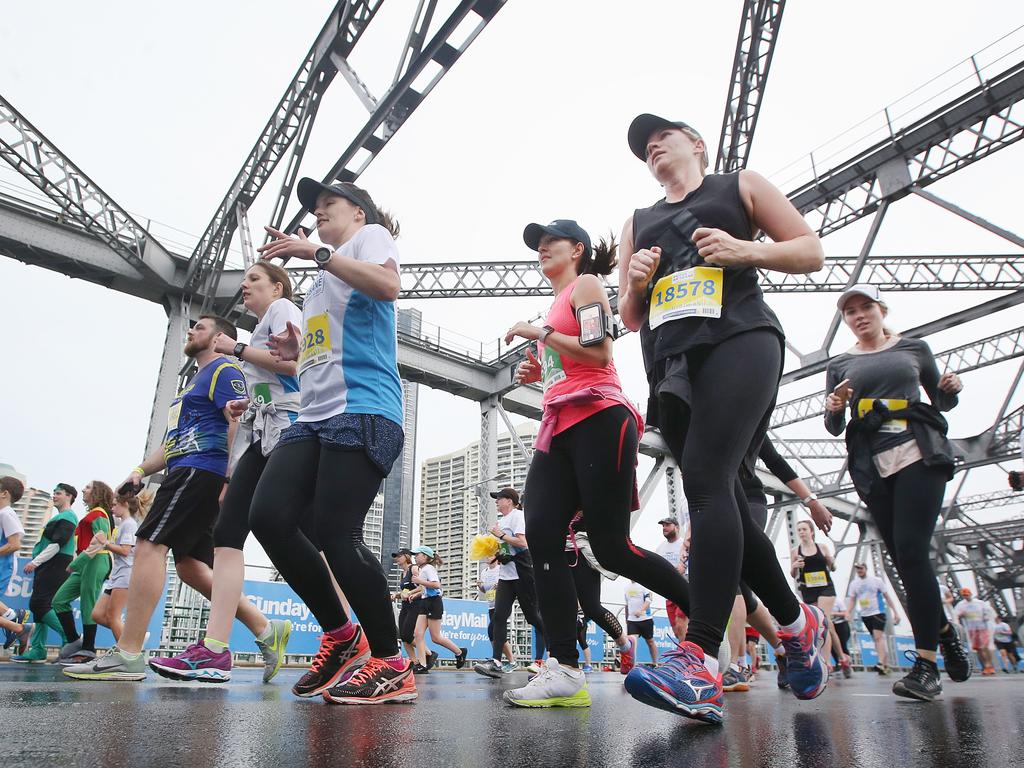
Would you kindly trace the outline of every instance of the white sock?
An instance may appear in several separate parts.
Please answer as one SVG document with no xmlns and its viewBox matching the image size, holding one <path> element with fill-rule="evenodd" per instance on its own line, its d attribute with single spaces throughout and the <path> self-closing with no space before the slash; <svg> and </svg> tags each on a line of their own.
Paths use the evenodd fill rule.
<svg viewBox="0 0 1024 768">
<path fill-rule="evenodd" d="M 785 656 L 785 650 L 784 646 L 780 643 L 779 645 L 773 648 L 774 652 L 776 656 Z"/>
<path fill-rule="evenodd" d="M 803 630 L 806 625 L 806 617 L 804 612 L 801 607 L 797 620 L 790 624 L 785 625 L 781 625 L 781 629 L 789 634 L 797 634 Z"/>
<path fill-rule="evenodd" d="M 718 659 L 706 653 L 705 654 L 704 664 L 713 677 L 718 677 L 719 665 Z"/>
<path fill-rule="evenodd" d="M 632 649 L 632 644 L 628 640 L 623 644 L 618 646 L 618 650 L 621 652 L 630 652 Z"/>
<path fill-rule="evenodd" d="M 17 616 L 16 612 L 13 609 L 9 608 L 3 616 L 3 618 L 11 621 L 15 621 Z"/>
<path fill-rule="evenodd" d="M 263 631 L 255 638 L 261 642 L 265 642 L 271 639 L 273 635 L 273 627 L 272 623 L 268 621 L 267 625 Z"/>
<path fill-rule="evenodd" d="M 729 669 L 737 673 L 739 672 L 739 665 L 734 661 L 729 664 Z"/>
</svg>

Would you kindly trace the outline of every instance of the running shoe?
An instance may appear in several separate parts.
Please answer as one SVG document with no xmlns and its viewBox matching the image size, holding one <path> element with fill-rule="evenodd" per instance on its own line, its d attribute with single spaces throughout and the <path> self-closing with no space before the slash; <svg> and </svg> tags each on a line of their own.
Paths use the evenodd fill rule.
<svg viewBox="0 0 1024 768">
<path fill-rule="evenodd" d="M 269 641 L 265 642 L 258 639 L 255 642 L 264 659 L 264 667 L 262 679 L 264 683 L 268 683 L 276 676 L 280 669 L 286 654 L 286 650 L 292 627 L 292 623 L 288 620 L 270 620 L 269 622 L 272 632 Z"/>
<path fill-rule="evenodd" d="M 111 681 L 143 681 L 146 676 L 146 668 L 145 657 L 143 653 L 138 653 L 134 659 L 130 659 L 117 648 L 113 647 L 109 652 L 90 662 L 66 667 L 62 670 L 64 675 L 73 679 L 84 680 Z"/>
<path fill-rule="evenodd" d="M 41 663 L 46 661 L 47 659 L 45 652 L 41 655 L 38 655 L 30 649 L 23 653 L 12 656 L 10 660 L 17 663 Z"/>
<path fill-rule="evenodd" d="M 873 668 L 875 672 L 876 672 L 881 676 L 888 676 L 889 671 L 886 665 L 880 664 L 876 664 Z"/>
<path fill-rule="evenodd" d="M 325 690 L 323 695 L 326 702 L 342 704 L 373 704 L 405 702 L 414 700 L 418 696 L 411 666 L 407 663 L 403 670 L 397 670 L 382 659 L 371 657 L 362 667 L 344 682 Z"/>
<path fill-rule="evenodd" d="M 296 696 L 308 698 L 322 693 L 329 688 L 338 684 L 347 673 L 351 674 L 370 659 L 370 649 L 361 627 L 357 625 L 355 634 L 346 641 L 337 640 L 326 634 L 322 635 L 320 648 L 314 659 L 310 668 L 293 686 L 292 691 Z"/>
<path fill-rule="evenodd" d="M 988 666 L 983 668 L 982 673 L 983 676 L 990 676 L 995 675 L 995 671 L 993 667 Z"/>
<path fill-rule="evenodd" d="M 31 635 L 35 627 L 35 623 L 23 623 L 23 630 L 17 637 L 15 648 L 16 653 L 19 655 L 25 654 L 27 648 L 30 640 Z"/>
<path fill-rule="evenodd" d="M 721 724 L 723 720 L 721 678 L 711 674 L 704 663 L 704 653 L 700 646 L 685 641 L 664 653 L 662 663 L 658 668 L 636 667 L 625 677 L 625 689 L 635 698 L 643 703 L 671 712 L 712 724 Z"/>
<path fill-rule="evenodd" d="M 427 655 L 426 660 L 426 669 L 430 670 L 435 666 L 439 657 L 437 653 L 433 651 L 429 651 Z"/>
<path fill-rule="evenodd" d="M 805 623 L 803 630 L 798 633 L 779 632 L 779 637 L 786 651 L 787 666 L 786 679 L 795 696 L 800 699 L 806 700 L 815 698 L 825 690 L 828 680 L 828 671 L 820 652 L 827 633 L 824 614 L 815 606 L 801 605 L 801 609 L 804 613 Z"/>
<path fill-rule="evenodd" d="M 501 668 L 504 673 L 510 673 L 516 671 L 517 665 L 513 662 L 509 661 L 505 661 L 501 663 Z"/>
<path fill-rule="evenodd" d="M 845 657 L 841 660 L 839 665 L 843 676 L 847 679 L 852 678 L 852 668 L 851 661 L 849 657 Z"/>
<path fill-rule="evenodd" d="M 504 700 L 510 705 L 529 708 L 569 707 L 590 707 L 591 700 L 585 676 L 581 670 L 561 666 L 555 658 L 549 658 L 543 665 L 542 669 L 523 687 L 506 691 L 503 695 Z"/>
<path fill-rule="evenodd" d="M 585 673 L 593 672 L 594 667 L 590 664 L 584 664 L 581 670 Z"/>
<path fill-rule="evenodd" d="M 5 649 L 9 648 L 17 641 L 18 633 L 11 629 L 5 627 L 3 631 L 4 631 L 4 639 L 3 648 Z"/>
<path fill-rule="evenodd" d="M 544 660 L 534 660 L 531 664 L 526 667 L 526 671 L 534 675 L 538 674 L 543 668 L 544 664 Z"/>
<path fill-rule="evenodd" d="M 226 682 L 231 679 L 232 659 L 231 654 L 227 649 L 217 652 L 211 650 L 201 641 L 187 647 L 185 651 L 175 656 L 150 658 L 148 665 L 152 670 L 163 677 L 180 681 L 188 681 L 197 680 L 202 682 L 219 683 Z"/>
<path fill-rule="evenodd" d="M 777 685 L 780 690 L 784 690 L 790 687 L 787 678 L 787 662 L 785 654 L 776 653 L 776 661 L 778 670 Z"/>
<path fill-rule="evenodd" d="M 58 655 L 58 663 L 63 663 L 70 658 L 79 654 L 83 647 L 83 638 L 80 637 L 75 640 L 64 644 L 61 648 Z"/>
<path fill-rule="evenodd" d="M 429 674 L 430 670 L 429 666 L 426 666 L 416 663 L 412 665 L 413 675 L 422 675 Z"/>
<path fill-rule="evenodd" d="M 86 663 L 95 660 L 97 656 L 96 651 L 86 650 L 82 649 L 72 656 L 68 657 L 59 657 L 56 662 L 63 666 L 69 666 Z"/>
<path fill-rule="evenodd" d="M 947 625 L 946 633 L 940 633 L 939 638 L 940 649 L 943 657 L 946 673 L 953 682 L 963 682 L 970 678 L 972 671 L 971 660 L 966 651 L 955 628 L 951 625 Z"/>
<path fill-rule="evenodd" d="M 909 673 L 893 684 L 893 692 L 897 695 L 927 701 L 931 701 L 942 692 L 938 668 L 935 663 L 924 658 L 914 651 L 906 651 L 905 657 L 914 661 L 913 666 Z"/>
<path fill-rule="evenodd" d="M 621 674 L 626 675 L 633 669 L 635 661 L 634 648 L 631 642 L 629 651 L 619 651 L 620 657 L 620 670 Z"/>
<path fill-rule="evenodd" d="M 465 666 L 468 655 L 468 648 L 462 647 L 464 648 L 460 648 L 460 652 L 456 655 L 455 660 L 456 668 L 461 670 Z"/>
<path fill-rule="evenodd" d="M 730 666 L 722 676 L 722 688 L 724 692 L 746 692 L 750 690 L 746 674 L 740 669 L 734 669 Z"/>
<path fill-rule="evenodd" d="M 479 674 L 493 678 L 500 678 L 504 675 L 504 671 L 501 665 L 491 658 L 482 662 L 478 662 L 473 665 L 473 669 Z"/>
</svg>

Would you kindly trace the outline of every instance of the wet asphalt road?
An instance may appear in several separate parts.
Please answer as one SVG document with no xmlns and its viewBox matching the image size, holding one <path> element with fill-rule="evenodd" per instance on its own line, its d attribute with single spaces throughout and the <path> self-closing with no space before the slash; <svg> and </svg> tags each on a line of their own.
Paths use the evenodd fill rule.
<svg viewBox="0 0 1024 768">
<path fill-rule="evenodd" d="M 929 705 L 900 699 L 888 693 L 892 681 L 865 672 L 848 681 L 834 681 L 820 699 L 801 703 L 775 687 L 773 674 L 764 675 L 749 693 L 728 694 L 726 726 L 710 727 L 641 705 L 624 693 L 618 673 L 600 673 L 589 676 L 594 705 L 588 710 L 519 710 L 503 705 L 501 690 L 525 682 L 525 672 L 492 682 L 471 672 L 438 672 L 418 680 L 420 696 L 415 704 L 367 707 L 329 706 L 318 700 L 298 700 L 288 691 L 300 670 L 284 670 L 272 684 L 262 685 L 258 670 L 235 670 L 233 681 L 221 686 L 175 683 L 153 675 L 144 683 L 95 683 L 67 681 L 54 666 L 23 667 L 3 662 L 0 666 L 0 755 L 1 766 L 196 766 L 476 766 L 500 768 L 511 766 L 777 766 L 819 768 L 939 766 L 982 768 L 1019 765 L 1024 748 L 1024 674 L 954 684 L 946 681 L 943 699 Z"/>
</svg>

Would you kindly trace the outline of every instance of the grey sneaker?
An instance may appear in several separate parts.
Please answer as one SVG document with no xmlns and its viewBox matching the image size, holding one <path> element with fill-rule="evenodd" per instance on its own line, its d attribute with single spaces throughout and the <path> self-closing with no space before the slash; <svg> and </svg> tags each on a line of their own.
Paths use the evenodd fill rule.
<svg viewBox="0 0 1024 768">
<path fill-rule="evenodd" d="M 549 658 L 539 673 L 523 687 L 506 691 L 502 696 L 509 705 L 523 707 L 590 707 L 591 700 L 585 675 L 580 669 L 561 667 L 556 659 Z"/>
<path fill-rule="evenodd" d="M 146 676 L 146 666 L 144 654 L 140 653 L 133 659 L 129 659 L 118 649 L 114 647 L 106 654 L 90 662 L 66 667 L 62 670 L 63 674 L 73 679 L 84 680 L 115 681 L 143 681 Z"/>
<path fill-rule="evenodd" d="M 83 638 L 79 637 L 78 639 L 64 644 L 60 650 L 58 660 L 61 662 L 71 658 L 81 652 L 83 645 Z"/>
<path fill-rule="evenodd" d="M 473 665 L 474 671 L 482 675 L 493 678 L 500 678 L 504 675 L 504 671 L 501 665 L 492 659 L 489 659 L 482 662 L 478 662 Z"/>
<path fill-rule="evenodd" d="M 256 639 L 256 644 L 263 656 L 265 664 L 263 675 L 263 682 L 268 683 L 277 675 L 285 656 L 287 645 L 290 635 L 292 624 L 289 620 L 269 620 L 272 632 L 269 642 L 263 642 Z"/>
<path fill-rule="evenodd" d="M 502 662 L 501 666 L 504 673 L 508 673 L 515 672 L 518 667 L 514 662 L 508 661 L 507 660 Z"/>
<path fill-rule="evenodd" d="M 96 652 L 87 650 L 80 650 L 71 657 L 60 657 L 57 662 L 64 667 L 89 662 L 95 660 L 97 656 Z"/>
</svg>

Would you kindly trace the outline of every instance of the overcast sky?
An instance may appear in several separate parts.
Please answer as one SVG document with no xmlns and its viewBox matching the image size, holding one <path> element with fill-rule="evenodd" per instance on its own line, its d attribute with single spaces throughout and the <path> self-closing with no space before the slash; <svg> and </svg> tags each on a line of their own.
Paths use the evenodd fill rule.
<svg viewBox="0 0 1024 768">
<path fill-rule="evenodd" d="M 713 158 L 722 119 L 742 2 L 639 1 L 631 3 L 511 0 L 368 169 L 359 182 L 403 223 L 399 247 L 405 263 L 531 258 L 520 234 L 528 222 L 575 217 L 595 236 L 620 228 L 627 215 L 661 197 L 659 188 L 625 145 L 626 128 L 636 113 L 649 111 L 690 122 L 707 136 Z M 26 3 L 6 7 L 0 33 L 0 78 L 5 96 L 110 195 L 176 252 L 190 252 L 334 4 L 326 0 L 270 1 L 80 4 L 59 0 L 42 11 Z M 118 483 L 141 456 L 166 324 L 161 307 L 51 272 L 0 258 L 0 317 L 7 341 L 0 380 L 0 460 L 14 464 L 38 488 L 99 478 Z M 932 108 L 971 87 L 964 83 L 937 97 L 950 78 L 920 90 L 922 85 L 1024 23 L 1020 2 L 977 0 L 967 13 L 959 2 L 789 2 L 749 163 L 788 192 L 807 177 L 794 178 L 812 151 L 870 117 L 868 124 L 816 153 L 819 169 L 853 152 L 844 145 L 881 124 L 880 110 L 898 101 L 895 113 L 932 97 Z M 1013 246 L 921 200 L 907 199 L 892 207 L 874 249 L 877 254 L 1009 253 Z M 1019 143 L 932 186 L 930 190 L 1011 230 L 1020 230 L 1020 203 L 1005 180 L 1024 171 L 1024 148 Z M 545 299 L 411 301 L 431 323 L 491 342 L 515 320 L 531 318 L 547 306 Z M 479 436 L 478 405 L 422 388 L 416 460 L 456 450 Z M 322 105 L 303 168 L 304 175 L 323 176 L 365 120 L 366 112 L 339 77 Z M 387 3 L 352 56 L 352 65 L 378 97 L 391 80 L 412 2 Z M 949 416 L 953 436 L 973 435 L 991 424 L 1017 366 L 1011 362 L 965 376 L 964 405 Z M 831 318 L 836 294 L 770 296 L 796 348 L 816 349 Z M 991 296 L 974 294 L 892 297 L 892 326 L 911 327 Z M 929 339 L 935 351 L 1023 324 L 1024 310 L 1014 310 Z M 647 392 L 635 334 L 616 343 L 617 364 L 629 395 L 643 403 Z M 827 256 L 856 254 L 870 223 L 865 220 L 825 239 Z M 640 544 L 656 545 L 664 503 L 660 494 L 635 533 Z M 251 213 L 255 229 L 268 218 L 281 174 L 275 174 Z M 995 468 L 972 475 L 969 492 L 1001 489 L 1005 477 Z M 823 387 L 820 375 L 782 391 L 780 401 Z M 827 436 L 817 419 L 786 430 L 785 435 Z M 0 164 L 0 193 L 25 185 L 8 166 Z M 832 351 L 847 348 L 853 338 L 842 328 Z M 992 73 L 1022 57 L 1019 49 Z M 440 2 L 442 19 L 455 2 Z"/>
</svg>

